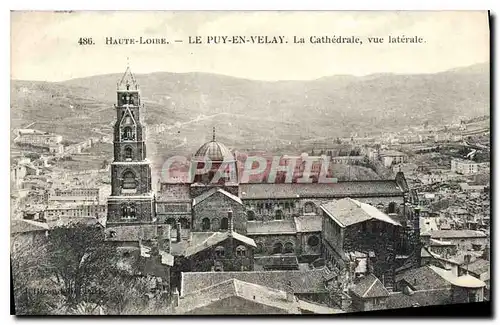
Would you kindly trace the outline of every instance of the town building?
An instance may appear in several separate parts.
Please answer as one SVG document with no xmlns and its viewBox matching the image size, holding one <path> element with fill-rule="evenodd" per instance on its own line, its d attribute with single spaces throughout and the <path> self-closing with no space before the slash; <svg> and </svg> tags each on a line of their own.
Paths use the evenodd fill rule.
<svg viewBox="0 0 500 325">
<path fill-rule="evenodd" d="M 458 174 L 466 175 L 477 174 L 479 171 L 479 164 L 471 160 L 459 159 L 452 159 L 451 162 L 451 171 Z"/>
</svg>

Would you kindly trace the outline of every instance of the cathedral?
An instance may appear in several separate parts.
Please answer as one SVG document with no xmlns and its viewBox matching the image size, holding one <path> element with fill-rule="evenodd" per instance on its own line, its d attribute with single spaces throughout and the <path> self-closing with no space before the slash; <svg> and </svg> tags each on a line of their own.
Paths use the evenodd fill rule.
<svg viewBox="0 0 500 325">
<path fill-rule="evenodd" d="M 212 140 L 201 145 L 190 162 L 196 168 L 208 158 L 212 161 L 212 168 L 204 173 L 195 176 L 191 182 L 161 183 L 155 194 L 152 188 L 152 177 L 150 163 L 147 158 L 144 127 L 141 117 L 142 109 L 139 86 L 128 66 L 117 87 L 116 122 L 114 126 L 114 158 L 111 165 L 112 189 L 108 202 L 106 232 L 107 238 L 123 251 L 124 257 L 132 256 L 136 252 L 142 256 L 158 256 L 159 262 L 172 267 L 172 272 L 209 271 L 294 270 L 301 263 L 310 263 L 323 259 L 327 265 L 337 265 L 335 258 L 328 255 L 322 235 L 323 205 L 333 201 L 348 198 L 364 203 L 385 212 L 403 225 L 402 242 L 406 241 L 417 233 L 418 224 L 411 208 L 412 197 L 403 174 L 399 173 L 392 180 L 348 181 L 327 184 L 313 183 L 243 183 L 238 178 L 238 166 L 235 156 L 226 146 L 216 140 L 215 130 Z M 224 162 L 226 170 L 225 175 L 212 182 L 215 172 Z M 399 246 L 400 255 L 411 255 L 411 244 Z"/>
</svg>

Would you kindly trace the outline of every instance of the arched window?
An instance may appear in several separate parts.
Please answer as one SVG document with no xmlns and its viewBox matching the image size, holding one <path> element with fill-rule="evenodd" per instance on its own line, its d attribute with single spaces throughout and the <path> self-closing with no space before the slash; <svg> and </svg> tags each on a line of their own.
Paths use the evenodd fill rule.
<svg viewBox="0 0 500 325">
<path fill-rule="evenodd" d="M 278 254 L 282 253 L 283 247 L 283 245 L 282 244 L 278 242 L 279 243 L 275 243 L 273 247 L 273 254 Z"/>
<path fill-rule="evenodd" d="M 224 257 L 225 253 L 225 248 L 223 246 L 219 246 L 215 248 L 215 256 L 218 257 Z"/>
<path fill-rule="evenodd" d="M 123 177 L 123 181 L 122 185 L 123 189 L 136 189 L 137 184 L 135 175 L 132 171 L 128 171 L 124 173 Z"/>
<path fill-rule="evenodd" d="M 185 229 L 190 228 L 189 222 L 188 219 L 184 218 L 180 218 L 179 221 L 181 225 L 182 228 Z M 208 219 L 207 218 L 203 219 L 203 220 L 207 219 L 208 221 L 208 230 L 210 227 L 210 220 Z"/>
<path fill-rule="evenodd" d="M 242 257 L 246 255 L 246 247 L 242 245 L 236 247 L 236 256 L 238 256 Z"/>
<path fill-rule="evenodd" d="M 285 243 L 284 247 L 284 251 L 282 252 L 287 253 L 292 253 L 294 252 L 294 248 L 293 243 L 289 242 L 288 242 L 286 243 Z"/>
<path fill-rule="evenodd" d="M 228 230 L 229 227 L 228 218 L 225 217 L 221 219 L 220 228 L 222 230 Z"/>
<path fill-rule="evenodd" d="M 319 239 L 317 236 L 312 236 L 310 237 L 309 237 L 307 242 L 309 246 L 313 247 L 317 247 L 315 246 L 319 245 L 320 240 Z"/>
<path fill-rule="evenodd" d="M 125 153 L 125 159 L 128 160 L 132 160 L 133 158 L 133 151 L 131 147 L 126 147 L 124 151 Z"/>
<path fill-rule="evenodd" d="M 250 210 L 251 211 L 247 211 L 247 219 L 248 221 L 252 221 L 255 220 L 255 212 Z"/>
<path fill-rule="evenodd" d="M 136 217 L 136 210 L 135 206 L 131 205 L 124 205 L 126 206 L 122 206 L 122 218 L 129 219 L 135 219 Z"/>
<path fill-rule="evenodd" d="M 394 202 L 390 202 L 392 203 L 389 203 L 387 212 L 388 214 L 391 213 L 396 213 L 396 203 Z"/>
<path fill-rule="evenodd" d="M 304 211 L 306 213 L 312 213 L 316 211 L 316 205 L 312 202 L 307 202 L 306 204 L 305 202 Z"/>
<path fill-rule="evenodd" d="M 168 218 L 166 221 L 166 223 L 172 226 L 174 226 L 176 222 L 174 218 Z"/>
<path fill-rule="evenodd" d="M 283 218 L 283 214 L 282 210 L 276 210 L 275 215 L 275 220 L 282 220 Z"/>
<path fill-rule="evenodd" d="M 202 221 L 202 230 L 206 231 L 210 230 L 210 219 L 206 218 L 203 218 Z"/>
<path fill-rule="evenodd" d="M 122 129 L 122 140 L 127 140 L 131 141 L 135 140 L 135 135 L 133 131 L 132 127 L 128 126 Z"/>
<path fill-rule="evenodd" d="M 214 264 L 214 271 L 217 272 L 223 272 L 223 265 L 220 261 L 216 261 Z"/>
<path fill-rule="evenodd" d="M 257 243 L 256 244 L 256 251 L 254 251 L 258 254 L 259 254 L 263 253 L 264 247 L 263 249 L 263 244 L 259 242 Z"/>
</svg>

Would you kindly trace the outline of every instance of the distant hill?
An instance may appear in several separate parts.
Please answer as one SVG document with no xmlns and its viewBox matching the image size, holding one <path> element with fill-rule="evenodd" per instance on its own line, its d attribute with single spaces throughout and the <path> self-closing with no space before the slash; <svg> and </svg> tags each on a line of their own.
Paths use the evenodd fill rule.
<svg viewBox="0 0 500 325">
<path fill-rule="evenodd" d="M 310 81 L 257 81 L 204 73 L 175 73 L 161 72 L 135 75 L 141 89 L 147 124 L 171 124 L 193 121 L 160 134 L 152 134 L 150 140 L 152 144 L 147 150 L 161 156 L 191 152 L 211 137 L 211 126 L 217 126 L 218 139 L 231 148 L 252 148 L 270 150 L 280 147 L 293 146 L 303 140 L 321 137 L 338 137 L 347 136 L 352 132 L 367 134 L 395 130 L 407 126 L 422 125 L 426 120 L 430 124 L 450 122 L 457 116 L 471 117 L 489 114 L 489 63 L 432 74 L 405 75 L 393 74 L 379 74 L 362 77 L 346 76 L 332 76 Z M 111 134 L 111 126 L 115 117 L 114 109 L 116 84 L 122 74 L 107 74 L 54 83 L 13 80 L 11 90 L 11 106 L 12 128 L 21 127 L 36 121 L 35 128 L 59 133 L 67 137 L 82 139 L 92 135 L 95 130 Z M 192 120 L 202 115 L 206 116 L 220 114 L 197 122 Z"/>
</svg>

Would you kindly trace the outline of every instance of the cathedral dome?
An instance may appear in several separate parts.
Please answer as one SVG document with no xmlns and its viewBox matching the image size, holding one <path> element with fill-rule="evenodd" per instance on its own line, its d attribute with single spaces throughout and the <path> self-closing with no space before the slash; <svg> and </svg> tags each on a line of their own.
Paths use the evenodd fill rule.
<svg viewBox="0 0 500 325">
<path fill-rule="evenodd" d="M 212 161 L 233 161 L 234 157 L 228 148 L 223 144 L 219 142 L 215 141 L 211 141 L 206 143 L 200 147 L 197 151 L 194 156 L 195 160 L 204 160 L 204 158 L 208 158 Z"/>
<path fill-rule="evenodd" d="M 210 159 L 212 161 L 235 161 L 234 157 L 230 150 L 222 143 L 216 141 L 215 136 L 215 127 L 212 141 L 206 143 L 201 146 L 197 151 L 194 156 L 194 160 L 200 161 L 206 158 Z"/>
</svg>

